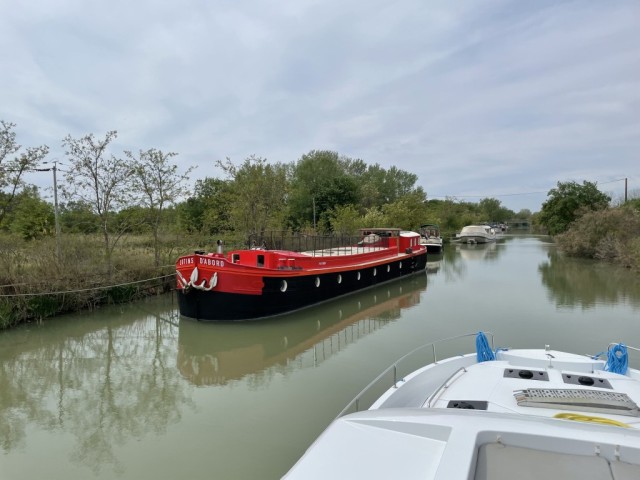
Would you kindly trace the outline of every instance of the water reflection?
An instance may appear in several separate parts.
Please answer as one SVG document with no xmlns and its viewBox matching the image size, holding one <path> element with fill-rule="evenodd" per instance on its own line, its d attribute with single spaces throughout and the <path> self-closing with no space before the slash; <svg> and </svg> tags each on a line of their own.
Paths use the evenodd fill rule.
<svg viewBox="0 0 640 480">
<path fill-rule="evenodd" d="M 80 315 L 65 321 L 59 320 L 37 327 L 7 332 L 0 337 L 0 444 L 4 453 L 25 447 L 27 430 L 34 431 L 33 436 L 43 435 L 39 431 L 72 437 L 67 460 L 88 467 L 97 475 L 108 464 L 115 473 L 122 473 L 123 467 L 116 454 L 116 449 L 129 440 L 139 440 L 152 433 L 163 433 L 169 425 L 179 421 L 184 407 L 192 405 L 191 396 L 174 366 L 176 328 L 163 320 L 157 310 L 151 314 L 144 312 L 144 303 L 115 308 L 93 313 L 91 322 L 84 321 Z"/>
<path fill-rule="evenodd" d="M 479 244 L 457 244 L 455 247 L 461 259 L 467 261 L 476 261 L 480 260 L 485 261 L 496 261 L 503 249 L 499 248 L 499 244 L 496 242 L 489 242 L 491 243 Z"/>
<path fill-rule="evenodd" d="M 422 292 L 427 289 L 427 275 L 419 274 L 414 276 L 361 292 L 288 316 L 261 322 L 248 322 L 240 324 L 205 324 L 185 319 L 180 320 L 177 365 L 182 375 L 195 385 L 223 385 L 231 381 L 240 379 L 249 374 L 262 374 L 269 368 L 270 374 L 287 369 L 292 361 L 303 362 L 311 366 L 317 365 L 359 339 L 383 327 L 390 322 L 399 318 L 403 310 L 419 304 Z M 259 383 L 259 375 L 253 380 Z"/>
<path fill-rule="evenodd" d="M 444 255 L 442 252 L 435 254 L 428 254 L 427 258 L 426 267 L 426 271 L 428 275 L 437 274 L 442 266 Z"/>
<path fill-rule="evenodd" d="M 584 309 L 590 309 L 599 304 L 615 305 L 621 303 L 627 303 L 636 308 L 640 307 L 640 283 L 636 274 L 627 270 L 600 262 L 565 257 L 553 249 L 548 254 L 548 261 L 539 265 L 538 270 L 541 276 L 542 283 L 547 289 L 550 299 L 559 307 L 580 307 Z"/>
</svg>

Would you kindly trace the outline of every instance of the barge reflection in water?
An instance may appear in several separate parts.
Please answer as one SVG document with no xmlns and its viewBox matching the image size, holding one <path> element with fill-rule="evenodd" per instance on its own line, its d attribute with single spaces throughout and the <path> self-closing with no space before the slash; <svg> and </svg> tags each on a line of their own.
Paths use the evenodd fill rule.
<svg viewBox="0 0 640 480">
<path fill-rule="evenodd" d="M 262 322 L 231 324 L 204 324 L 193 320 L 182 318 L 179 324 L 178 353 L 177 363 L 179 371 L 189 382 L 197 386 L 222 385 L 250 374 L 257 374 L 271 367 L 286 369 L 292 361 L 317 365 L 350 344 L 400 318 L 402 310 L 419 305 L 422 293 L 427 289 L 427 274 L 419 274 L 401 280 L 350 295 L 349 302 L 331 302 L 314 307 L 306 311 Z"/>
</svg>

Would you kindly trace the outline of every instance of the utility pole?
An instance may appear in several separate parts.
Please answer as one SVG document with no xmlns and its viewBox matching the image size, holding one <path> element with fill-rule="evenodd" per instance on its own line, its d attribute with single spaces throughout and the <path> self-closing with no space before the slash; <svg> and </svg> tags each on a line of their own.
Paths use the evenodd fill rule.
<svg viewBox="0 0 640 480">
<path fill-rule="evenodd" d="M 313 222 L 314 236 L 316 233 L 316 209 L 315 200 L 315 196 L 312 197 L 313 213 Z"/>
<path fill-rule="evenodd" d="M 60 243 L 60 229 L 59 218 L 58 205 L 57 182 L 57 161 L 53 161 L 54 166 L 52 167 L 53 172 L 54 194 L 54 210 L 55 228 L 56 250 L 56 258 L 59 263 L 61 258 Z"/>
<path fill-rule="evenodd" d="M 627 180 L 628 180 L 625 176 L 625 187 L 624 202 L 627 203 Z"/>
</svg>

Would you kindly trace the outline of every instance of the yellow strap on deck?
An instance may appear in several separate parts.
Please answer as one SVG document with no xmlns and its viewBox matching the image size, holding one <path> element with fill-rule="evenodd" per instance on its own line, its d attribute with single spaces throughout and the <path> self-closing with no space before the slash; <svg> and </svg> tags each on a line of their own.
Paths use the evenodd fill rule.
<svg viewBox="0 0 640 480">
<path fill-rule="evenodd" d="M 606 418 L 579 414 L 573 413 L 559 413 L 555 415 L 554 414 L 554 418 L 564 419 L 578 421 L 596 423 L 606 425 L 611 425 L 618 426 L 626 428 L 631 428 L 628 424 L 614 420 Z"/>
</svg>

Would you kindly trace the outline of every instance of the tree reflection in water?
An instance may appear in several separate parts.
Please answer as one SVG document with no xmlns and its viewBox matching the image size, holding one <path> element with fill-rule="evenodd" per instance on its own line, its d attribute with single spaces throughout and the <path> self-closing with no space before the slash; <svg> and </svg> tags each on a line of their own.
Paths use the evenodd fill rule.
<svg viewBox="0 0 640 480">
<path fill-rule="evenodd" d="M 183 407 L 192 407 L 191 395 L 175 366 L 175 347 L 177 328 L 156 315 L 140 315 L 139 306 L 122 307 L 130 313 L 119 320 L 111 314 L 95 321 L 62 322 L 63 327 L 52 321 L 40 328 L 23 329 L 0 336 L 0 440 L 4 453 L 24 447 L 27 428 L 35 424 L 45 431 L 71 434 L 76 440 L 69 460 L 87 466 L 97 475 L 104 466 L 111 466 L 114 473 L 121 473 L 123 468 L 113 450 L 129 440 L 142 440 L 146 435 L 163 433 L 169 425 L 180 421 Z M 20 338 L 35 344 L 31 336 L 37 336 L 37 348 L 23 349 Z M 132 313 L 139 318 L 132 323 Z"/>
<path fill-rule="evenodd" d="M 558 307 L 580 307 L 588 310 L 598 304 L 611 304 L 626 303 L 634 307 L 640 307 L 640 283 L 636 274 L 622 268 L 597 261 L 568 258 L 555 250 L 548 252 L 548 262 L 540 264 L 539 269 L 543 285 L 547 288 L 550 297 Z"/>
</svg>

